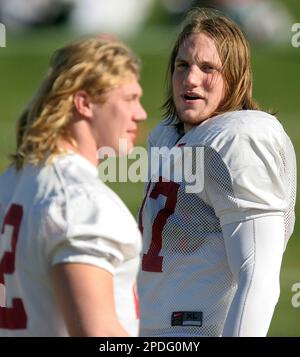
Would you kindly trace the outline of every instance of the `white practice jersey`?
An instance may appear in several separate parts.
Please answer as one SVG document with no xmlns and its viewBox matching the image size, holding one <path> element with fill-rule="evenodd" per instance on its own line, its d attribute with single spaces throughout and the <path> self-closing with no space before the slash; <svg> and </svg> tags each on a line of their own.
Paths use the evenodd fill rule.
<svg viewBox="0 0 300 357">
<path fill-rule="evenodd" d="M 97 178 L 97 169 L 80 155 L 70 153 L 56 157 L 51 165 L 37 166 L 27 165 L 17 173 L 12 166 L 0 177 L 0 226 L 2 227 L 0 243 L 0 283 L 5 284 L 6 298 L 5 307 L 0 307 L 0 336 L 68 336 L 67 330 L 60 309 L 55 300 L 50 273 L 53 266 L 59 263 L 80 263 L 93 265 L 107 270 L 113 275 L 115 303 L 118 317 L 121 324 L 133 337 L 138 334 L 137 304 L 134 290 L 141 246 L 140 234 L 134 218 L 118 196 Z"/>
<path fill-rule="evenodd" d="M 162 123 L 149 135 L 149 149 L 153 158 L 154 148 L 159 148 L 163 154 L 160 159 L 155 158 L 152 162 L 151 180 L 146 186 L 145 197 L 140 210 L 139 219 L 140 228 L 143 233 L 143 248 L 142 263 L 138 281 L 140 302 L 141 336 L 221 336 L 228 311 L 236 290 L 237 284 L 229 267 L 222 229 L 226 225 L 266 216 L 284 216 L 285 240 L 282 246 L 286 244 L 294 228 L 294 210 L 296 190 L 296 166 L 293 146 L 278 120 L 269 114 L 259 111 L 238 111 L 220 115 L 210 119 L 195 127 L 184 135 L 180 136 L 175 126 Z M 176 147 L 184 154 L 184 149 L 192 153 L 192 159 L 183 161 L 183 171 L 187 176 L 182 175 L 183 180 L 178 180 L 178 155 L 171 160 L 165 160 L 168 150 Z M 193 172 L 198 172 L 199 190 L 190 191 L 191 187 L 190 182 Z M 156 163 L 159 169 L 153 169 Z"/>
</svg>

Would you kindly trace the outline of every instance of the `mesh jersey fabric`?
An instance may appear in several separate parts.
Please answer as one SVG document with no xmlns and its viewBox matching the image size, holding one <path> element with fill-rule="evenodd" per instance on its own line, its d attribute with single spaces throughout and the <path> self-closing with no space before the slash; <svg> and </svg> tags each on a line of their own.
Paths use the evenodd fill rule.
<svg viewBox="0 0 300 357">
<path fill-rule="evenodd" d="M 140 301 L 141 336 L 221 336 L 226 316 L 237 287 L 228 263 L 222 230 L 223 225 L 269 215 L 284 216 L 285 245 L 293 231 L 296 182 L 295 154 L 289 138 L 276 118 L 266 113 L 258 111 L 239 111 L 224 114 L 210 119 L 195 127 L 183 136 L 179 135 L 176 127 L 162 123 L 149 136 L 149 156 L 154 148 L 188 147 L 195 151 L 191 165 L 195 166 L 202 161 L 203 185 L 201 192 L 187 193 L 187 181 L 174 182 L 168 177 L 163 177 L 163 166 L 165 162 L 161 159 L 158 173 L 149 168 L 151 181 L 146 185 L 145 196 L 139 215 L 140 227 L 143 233 L 143 252 L 141 269 L 138 282 Z M 202 320 L 172 327 L 172 313 L 189 311 L 202 313 Z M 171 162 L 171 172 L 177 169 L 175 164 Z M 202 148 L 198 153 L 196 148 Z M 202 151 L 203 159 L 199 156 Z"/>
</svg>

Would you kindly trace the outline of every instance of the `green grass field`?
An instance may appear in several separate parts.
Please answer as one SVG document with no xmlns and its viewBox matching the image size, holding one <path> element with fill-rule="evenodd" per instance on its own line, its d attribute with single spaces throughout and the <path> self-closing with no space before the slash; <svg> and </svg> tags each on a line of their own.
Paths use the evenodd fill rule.
<svg viewBox="0 0 300 357">
<path fill-rule="evenodd" d="M 75 37 L 62 27 L 34 32 L 26 32 L 21 35 L 7 34 L 7 48 L 0 48 L 0 169 L 1 173 L 8 163 L 7 154 L 13 150 L 15 143 L 14 133 L 16 120 L 23 107 L 35 90 L 47 68 L 49 57 L 53 50 Z M 293 48 L 288 42 L 285 48 L 253 48 L 254 92 L 256 98 L 263 108 L 278 111 L 278 117 L 285 127 L 295 146 L 296 152 L 300 155 L 300 110 L 299 105 L 300 95 L 300 48 Z M 164 83 L 167 58 L 176 28 L 163 26 L 159 24 L 155 26 L 150 22 L 146 28 L 134 39 L 130 41 L 130 45 L 140 56 L 143 62 L 142 83 L 144 90 L 143 103 L 148 113 L 148 120 L 141 127 L 138 145 L 145 145 L 148 132 L 159 122 L 161 114 L 160 109 L 164 92 Z M 281 276 L 281 296 L 275 312 L 269 334 L 271 336 L 300 336 L 300 308 L 294 308 L 291 303 L 292 295 L 291 287 L 295 283 L 300 283 L 300 243 L 299 239 L 300 229 L 299 222 L 296 221 L 295 231 L 290 241 L 284 257 Z M 135 216 L 142 199 L 143 183 L 118 183 L 110 186 L 121 196 Z M 285 1 L 292 11 L 296 22 L 300 22 L 300 2 L 296 0 Z M 296 215 L 300 214 L 298 199 Z"/>
</svg>

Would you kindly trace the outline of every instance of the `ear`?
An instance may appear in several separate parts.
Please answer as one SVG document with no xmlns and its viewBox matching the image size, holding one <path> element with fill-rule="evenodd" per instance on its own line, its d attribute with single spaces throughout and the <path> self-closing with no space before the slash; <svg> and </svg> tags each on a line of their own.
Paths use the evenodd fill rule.
<svg viewBox="0 0 300 357">
<path fill-rule="evenodd" d="M 87 92 L 84 91 L 84 90 L 80 90 L 74 94 L 74 105 L 78 113 L 82 116 L 86 118 L 92 118 L 92 104 L 91 99 Z"/>
</svg>

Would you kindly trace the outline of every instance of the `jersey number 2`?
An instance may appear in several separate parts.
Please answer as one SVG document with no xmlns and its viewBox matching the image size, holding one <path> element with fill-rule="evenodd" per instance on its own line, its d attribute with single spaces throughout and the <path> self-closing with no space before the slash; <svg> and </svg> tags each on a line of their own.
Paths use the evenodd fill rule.
<svg viewBox="0 0 300 357">
<path fill-rule="evenodd" d="M 19 232 L 20 227 L 23 215 L 23 207 L 17 204 L 12 204 L 9 209 L 5 217 L 1 231 L 2 240 L 5 236 L 4 233 L 6 225 L 12 226 L 12 231 L 11 252 L 5 252 L 0 262 L 0 283 L 5 285 L 4 282 L 4 274 L 13 274 L 15 270 L 15 262 L 16 248 Z M 9 329 L 25 329 L 27 326 L 27 317 L 22 300 L 19 298 L 12 298 L 12 307 L 9 308 L 5 307 L 0 307 L 0 328 Z"/>
<path fill-rule="evenodd" d="M 160 194 L 166 197 L 165 207 L 159 211 L 153 223 L 152 230 L 152 238 L 151 243 L 149 248 L 148 253 L 143 255 L 142 264 L 142 270 L 152 272 L 162 272 L 162 267 L 163 257 L 159 256 L 162 246 L 162 232 L 165 225 L 169 216 L 174 213 L 177 200 L 177 195 L 179 187 L 179 184 L 171 181 L 167 182 L 162 182 L 160 177 L 160 181 L 156 182 L 154 187 L 149 196 L 150 198 L 157 199 Z"/>
</svg>

